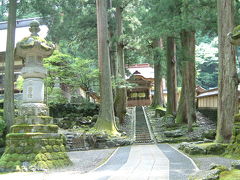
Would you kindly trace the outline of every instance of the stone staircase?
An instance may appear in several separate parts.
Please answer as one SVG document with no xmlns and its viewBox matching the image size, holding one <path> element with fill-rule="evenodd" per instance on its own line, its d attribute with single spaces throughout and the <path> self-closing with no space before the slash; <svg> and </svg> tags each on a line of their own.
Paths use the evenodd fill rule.
<svg viewBox="0 0 240 180">
<path fill-rule="evenodd" d="M 135 143 L 154 143 L 154 141 L 151 137 L 151 136 L 147 122 L 146 118 L 145 117 L 143 107 L 139 106 L 137 107 L 136 108 L 136 115 L 135 132 Z"/>
</svg>

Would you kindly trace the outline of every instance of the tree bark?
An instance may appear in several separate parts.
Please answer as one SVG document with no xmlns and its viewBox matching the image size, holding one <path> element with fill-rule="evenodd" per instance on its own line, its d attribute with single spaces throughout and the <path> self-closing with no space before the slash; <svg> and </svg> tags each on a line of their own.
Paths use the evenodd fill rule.
<svg viewBox="0 0 240 180">
<path fill-rule="evenodd" d="M 7 125 L 7 129 L 9 133 L 9 131 L 14 122 L 14 53 L 15 39 L 16 19 L 16 0 L 10 0 L 9 3 L 9 12 L 8 21 L 7 40 L 6 54 L 5 61 L 5 69 L 4 88 L 4 119 Z"/>
<path fill-rule="evenodd" d="M 183 95 L 180 100 L 179 107 L 180 108 L 176 120 L 176 122 L 180 123 L 187 122 L 188 124 L 188 131 L 192 131 L 192 125 L 196 118 L 195 92 L 196 87 L 195 78 L 196 74 L 195 67 L 195 32 L 193 31 L 189 31 L 183 30 L 181 33 L 181 40 L 183 56 L 182 70 L 183 82 L 182 94 L 180 95 Z"/>
<path fill-rule="evenodd" d="M 108 21 L 109 39 L 110 42 L 109 45 L 110 62 L 111 76 L 116 82 L 118 66 L 117 62 L 116 53 L 116 44 L 115 35 L 116 37 L 115 29 L 116 29 L 114 21 L 115 21 L 115 17 L 113 12 L 112 11 L 109 15 L 108 13 L 109 21 Z M 108 9 L 112 9 L 113 8 L 113 4 L 112 0 L 108 0 Z M 113 97 L 114 100 L 116 96 L 116 87 L 112 87 Z"/>
<path fill-rule="evenodd" d="M 180 98 L 178 105 L 176 120 L 175 119 L 176 123 L 180 124 L 183 123 L 187 123 L 186 107 L 185 98 L 185 86 L 183 82 L 182 85 L 182 86 Z M 183 72 L 182 74 L 183 80 L 181 81 L 184 81 Z M 184 72 L 184 70 L 181 71 Z"/>
<path fill-rule="evenodd" d="M 111 76 L 115 78 L 116 80 L 118 65 L 117 67 L 116 52 L 116 41 L 114 40 L 115 38 L 115 28 L 113 24 L 115 24 L 112 22 L 116 19 L 114 17 L 113 19 L 113 14 L 110 14 L 109 17 L 110 20 L 109 21 L 108 27 L 109 31 L 110 47 L 109 46 L 110 56 L 110 62 L 111 72 Z M 110 10 L 112 7 L 112 0 L 108 0 L 108 6 Z"/>
<path fill-rule="evenodd" d="M 167 37 L 167 114 L 170 114 L 174 115 L 176 114 L 177 106 L 176 92 L 177 88 L 176 73 L 176 48 L 175 41 L 174 37 Z"/>
<path fill-rule="evenodd" d="M 153 107 L 162 106 L 164 105 L 163 91 L 162 82 L 162 74 L 161 57 L 160 50 L 163 49 L 163 41 L 161 38 L 159 39 L 154 40 L 153 44 L 154 52 L 154 94 L 152 104 Z"/>
<path fill-rule="evenodd" d="M 123 10 L 120 3 L 117 3 L 116 12 L 116 35 L 118 40 L 117 47 L 117 53 L 118 71 L 117 78 L 121 78 L 123 81 L 125 78 L 125 71 L 124 52 L 124 47 L 122 39 L 121 41 L 121 37 L 123 34 L 123 25 L 122 12 Z M 120 124 L 123 124 L 125 119 L 126 111 L 127 98 L 127 94 L 126 87 L 117 87 L 116 90 L 116 95 L 114 104 L 115 108 L 116 115 L 119 119 Z"/>
<path fill-rule="evenodd" d="M 233 30 L 234 24 L 234 0 L 217 0 L 218 12 L 218 28 L 219 60 L 219 64 L 218 87 L 218 113 L 217 130 L 216 141 L 220 143 L 226 143 L 230 141 L 232 134 L 232 128 L 234 120 L 234 115 L 237 110 L 237 87 L 238 83 L 237 80 L 236 63 L 235 54 L 236 54 L 234 46 L 230 44 L 230 42 L 228 39 L 227 34 Z"/>
<path fill-rule="evenodd" d="M 108 33 L 107 11 L 107 0 L 98 0 L 96 1 L 97 13 L 97 21 L 98 43 L 98 59 L 99 63 L 100 79 L 100 94 L 101 98 L 100 107 L 100 111 L 98 119 L 95 125 L 95 128 L 99 130 L 105 130 L 109 131 L 114 134 L 118 133 L 117 132 L 115 124 L 113 105 L 113 98 L 111 82 L 110 61 L 109 54 Z"/>
</svg>

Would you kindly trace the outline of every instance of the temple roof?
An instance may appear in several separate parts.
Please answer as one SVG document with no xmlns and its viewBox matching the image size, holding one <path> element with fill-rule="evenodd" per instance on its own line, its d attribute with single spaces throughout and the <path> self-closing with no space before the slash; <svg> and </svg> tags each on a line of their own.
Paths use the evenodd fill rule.
<svg viewBox="0 0 240 180">
<path fill-rule="evenodd" d="M 154 68 L 151 67 L 150 64 L 146 63 L 142 64 L 137 64 L 129 66 L 127 68 L 131 74 L 130 77 L 133 74 L 140 75 L 144 76 L 143 77 L 148 79 L 149 78 L 154 79 Z"/>
<path fill-rule="evenodd" d="M 30 36 L 31 32 L 29 32 L 29 24 L 35 19 L 40 20 L 41 24 L 40 27 L 41 31 L 39 32 L 39 36 L 43 38 L 44 38 L 47 36 L 48 28 L 41 19 L 42 18 L 31 18 L 27 19 L 17 20 L 16 25 L 15 42 L 15 44 L 20 41 L 24 38 L 28 36 Z M 5 52 L 6 50 L 7 32 L 7 22 L 0 22 L 0 35 L 1 39 L 0 44 L 0 52 Z"/>
</svg>

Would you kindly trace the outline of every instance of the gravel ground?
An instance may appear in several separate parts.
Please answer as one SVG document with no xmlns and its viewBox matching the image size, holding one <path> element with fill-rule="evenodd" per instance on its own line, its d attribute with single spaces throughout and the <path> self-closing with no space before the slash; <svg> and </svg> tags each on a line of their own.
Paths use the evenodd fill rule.
<svg viewBox="0 0 240 180">
<path fill-rule="evenodd" d="M 192 159 L 196 164 L 200 170 L 209 170 L 211 165 L 214 164 L 224 165 L 225 166 L 229 168 L 231 167 L 231 163 L 235 161 L 239 161 L 238 160 L 226 158 L 220 156 L 214 155 L 213 156 L 209 155 L 199 157 L 197 156 L 190 156 L 181 151 L 183 153 Z M 177 149 L 179 144 L 172 144 L 170 145 Z"/>
<path fill-rule="evenodd" d="M 65 171 L 76 171 L 79 173 L 85 173 L 90 171 L 96 168 L 105 162 L 113 153 L 116 149 L 117 148 L 113 148 L 111 149 L 104 149 L 96 150 L 82 151 L 68 152 L 68 154 L 70 158 L 73 163 L 73 166 L 67 167 L 63 169 L 53 170 L 51 170 L 55 172 L 58 171 L 64 172 Z"/>
<path fill-rule="evenodd" d="M 14 173 L 0 174 L 0 179 L 5 179 L 12 180 L 16 179 L 21 180 L 49 180 L 53 179 L 64 180 L 68 179 L 68 178 L 73 180 L 84 179 L 89 179 L 89 180 L 93 179 L 97 179 L 98 174 L 94 175 L 97 177 L 93 178 L 84 176 L 88 175 L 83 173 L 90 172 L 102 164 L 113 154 L 116 149 L 104 149 L 102 150 L 78 151 L 68 153 L 70 158 L 74 164 L 74 165 L 65 168 L 57 169 L 46 172 L 26 172 Z"/>
<path fill-rule="evenodd" d="M 207 156 L 205 157 L 192 157 L 192 158 L 200 170 L 209 170 L 212 164 L 216 164 L 223 165 L 229 168 L 231 167 L 231 163 L 235 161 L 237 161 L 237 160 L 225 158 L 224 157 L 212 156 Z"/>
</svg>

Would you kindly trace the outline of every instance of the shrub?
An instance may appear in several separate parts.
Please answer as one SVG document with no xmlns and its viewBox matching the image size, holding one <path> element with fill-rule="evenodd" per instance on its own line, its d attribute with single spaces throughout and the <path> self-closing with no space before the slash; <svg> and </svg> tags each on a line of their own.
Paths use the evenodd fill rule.
<svg viewBox="0 0 240 180">
<path fill-rule="evenodd" d="M 4 120 L 1 119 L 1 117 L 0 117 L 0 135 L 1 135 L 1 133 L 3 133 L 4 130 L 6 126 Z M 0 137 L 1 137 L 1 136 Z"/>
<path fill-rule="evenodd" d="M 51 116 L 56 118 L 60 118 L 68 116 L 70 114 L 72 114 L 72 116 L 79 117 L 93 116 L 97 114 L 98 114 L 99 110 L 99 105 L 89 102 L 83 102 L 85 103 L 77 104 L 68 103 L 66 104 L 51 104 L 49 105 L 50 113 Z M 73 115 L 74 114 L 76 115 Z"/>
</svg>

